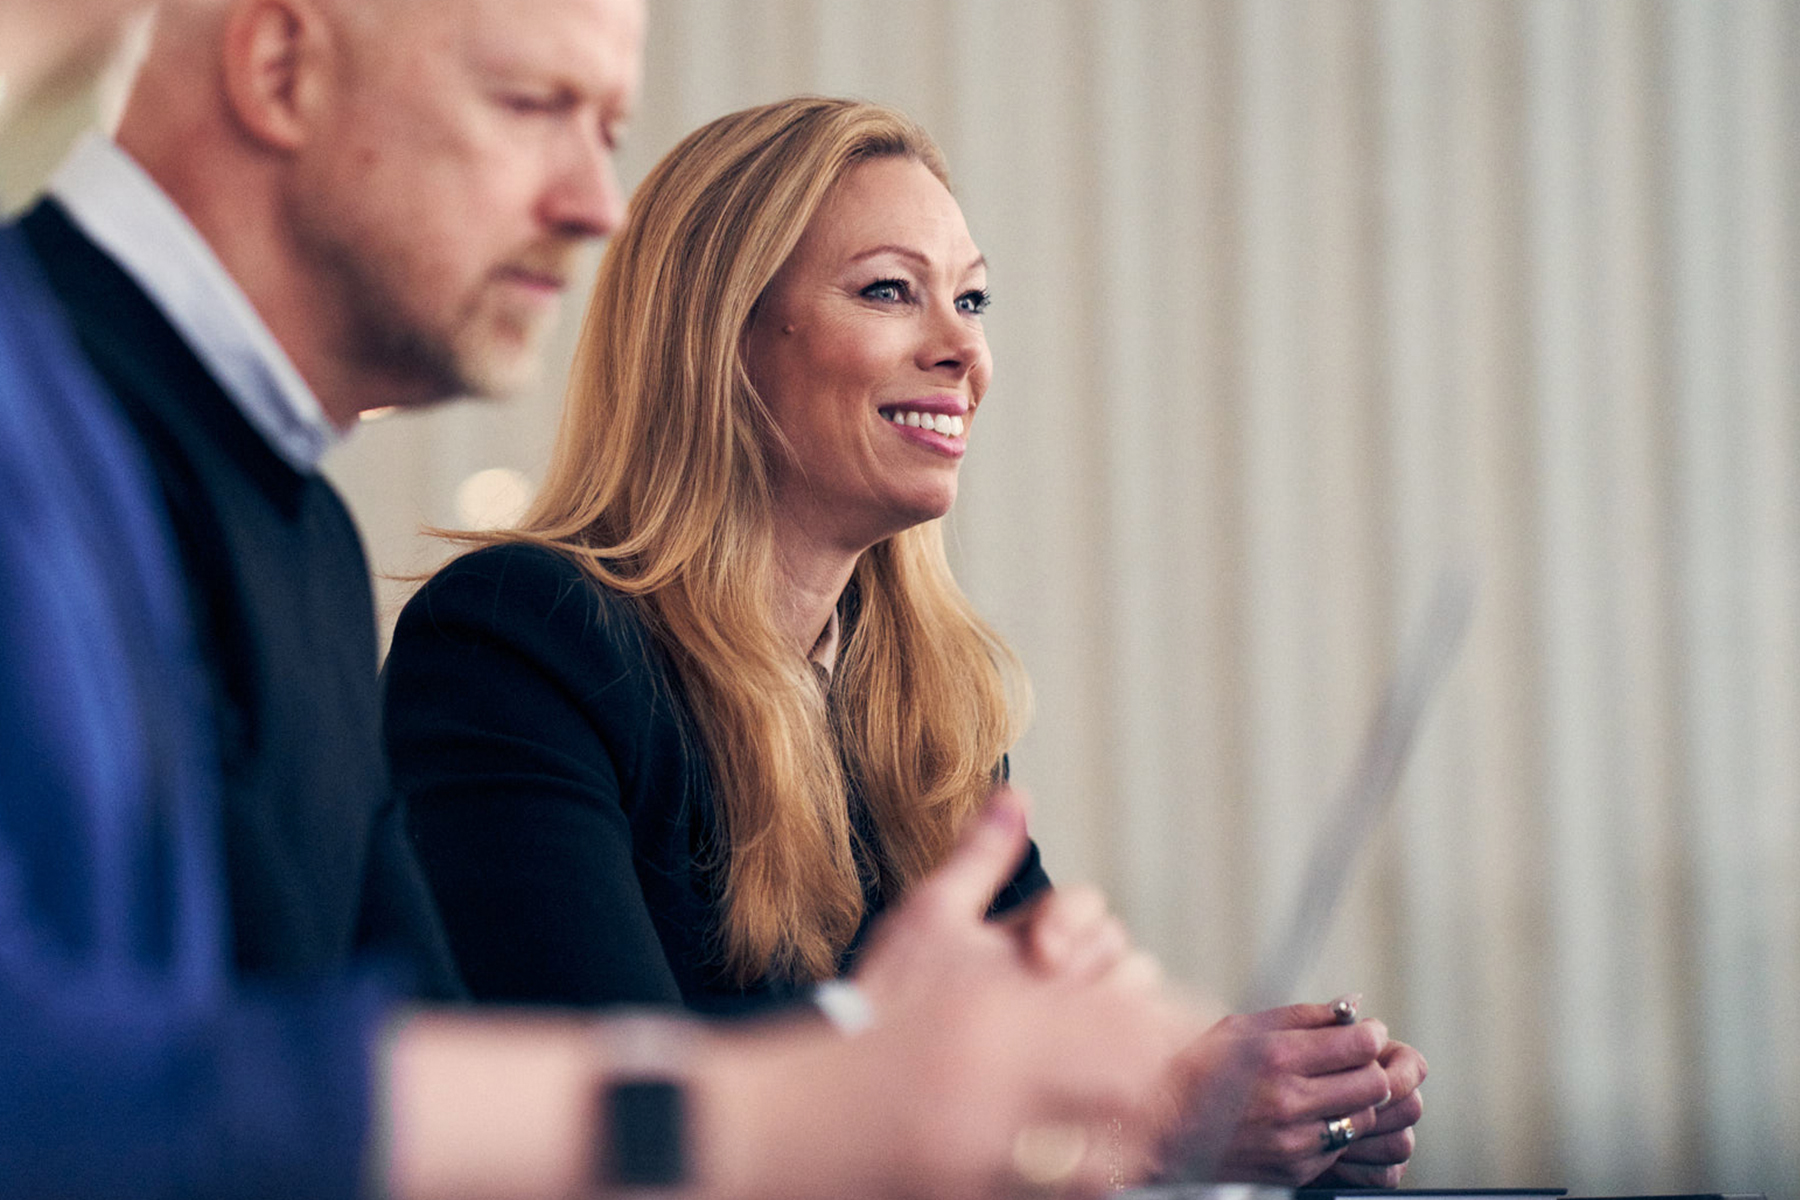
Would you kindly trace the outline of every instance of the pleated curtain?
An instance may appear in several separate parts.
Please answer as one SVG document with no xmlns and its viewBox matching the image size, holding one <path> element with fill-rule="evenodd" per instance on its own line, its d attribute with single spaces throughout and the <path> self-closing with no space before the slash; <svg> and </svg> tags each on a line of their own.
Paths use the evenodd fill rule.
<svg viewBox="0 0 1800 1200">
<path fill-rule="evenodd" d="M 1053 878 L 1097 881 L 1176 978 L 1240 1003 L 1254 965 L 1291 917 L 1306 865 L 1389 675 L 1447 566 L 1477 580 L 1469 635 L 1427 714 L 1390 810 L 1368 829 L 1303 995 L 1351 991 L 1431 1060 L 1414 1186 L 1563 1185 L 1580 1192 L 1721 1190 L 1800 1198 L 1800 11 L 1795 0 L 930 0 L 652 0 L 647 85 L 624 165 L 633 181 L 686 130 L 732 109 L 800 91 L 860 95 L 904 107 L 939 137 L 991 276 L 995 383 L 977 424 L 950 539 L 961 580 L 1032 670 L 1038 715 L 1013 759 Z M 527 488 L 541 476 L 563 389 L 559 365 L 534 396 L 370 423 L 332 461 L 386 574 L 423 570 L 443 554 L 417 527 L 473 520 L 471 475 Z M 386 610 L 410 587 L 385 580 Z"/>
</svg>

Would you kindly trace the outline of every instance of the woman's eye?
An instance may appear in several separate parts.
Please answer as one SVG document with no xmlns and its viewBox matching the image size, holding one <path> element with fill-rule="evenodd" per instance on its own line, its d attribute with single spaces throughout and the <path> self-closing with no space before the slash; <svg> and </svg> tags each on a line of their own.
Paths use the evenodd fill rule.
<svg viewBox="0 0 1800 1200">
<path fill-rule="evenodd" d="M 873 300 L 885 302 L 903 302 L 909 298 L 910 293 L 907 283 L 902 280 L 892 279 L 876 281 L 865 287 L 861 292 L 864 297 Z"/>
<path fill-rule="evenodd" d="M 956 302 L 958 310 L 969 315 L 980 315 L 986 311 L 991 301 L 991 294 L 985 289 L 977 289 L 965 293 L 958 297 Z"/>
</svg>

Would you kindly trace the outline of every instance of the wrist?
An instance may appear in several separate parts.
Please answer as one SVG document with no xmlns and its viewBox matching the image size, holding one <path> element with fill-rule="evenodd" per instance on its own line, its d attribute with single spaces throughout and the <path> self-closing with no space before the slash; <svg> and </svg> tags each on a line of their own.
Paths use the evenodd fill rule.
<svg viewBox="0 0 1800 1200">
<path fill-rule="evenodd" d="M 600 1062 L 594 1089 L 591 1180 L 601 1196 L 622 1199 L 642 1197 L 647 1200 L 684 1193 L 696 1179 L 694 1111 L 691 1088 L 697 1027 L 692 1021 L 672 1015 L 631 1014 L 611 1017 L 595 1026 Z"/>
</svg>

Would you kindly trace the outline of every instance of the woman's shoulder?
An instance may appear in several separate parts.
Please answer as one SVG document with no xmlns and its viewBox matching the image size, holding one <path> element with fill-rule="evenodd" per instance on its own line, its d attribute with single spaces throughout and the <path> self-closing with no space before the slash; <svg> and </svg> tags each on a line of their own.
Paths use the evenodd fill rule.
<svg viewBox="0 0 1800 1200">
<path fill-rule="evenodd" d="M 396 638 L 422 624 L 441 632 L 447 628 L 522 628 L 621 639 L 637 646 L 646 632 L 633 600 L 599 582 L 570 555 L 543 545 L 526 542 L 500 542 L 460 555 L 436 572 L 405 605 L 396 628 Z"/>
<path fill-rule="evenodd" d="M 592 578 L 570 554 L 540 543 L 523 541 L 501 541 L 460 554 L 445 564 L 426 583 L 420 592 L 475 586 L 492 588 L 540 586 L 545 583 L 592 583 Z"/>
</svg>

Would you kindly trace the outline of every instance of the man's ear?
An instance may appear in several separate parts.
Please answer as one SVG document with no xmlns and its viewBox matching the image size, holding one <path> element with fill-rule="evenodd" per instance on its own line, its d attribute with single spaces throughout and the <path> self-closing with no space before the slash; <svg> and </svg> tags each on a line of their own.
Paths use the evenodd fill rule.
<svg viewBox="0 0 1800 1200">
<path fill-rule="evenodd" d="M 234 118 L 248 135 L 277 149 L 295 150 L 309 138 L 325 88 L 327 32 L 322 14 L 303 0 L 254 0 L 234 6 L 228 15 L 223 44 L 223 87 Z"/>
</svg>

